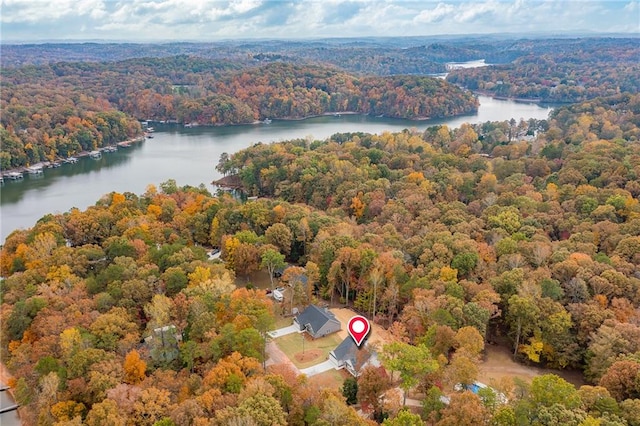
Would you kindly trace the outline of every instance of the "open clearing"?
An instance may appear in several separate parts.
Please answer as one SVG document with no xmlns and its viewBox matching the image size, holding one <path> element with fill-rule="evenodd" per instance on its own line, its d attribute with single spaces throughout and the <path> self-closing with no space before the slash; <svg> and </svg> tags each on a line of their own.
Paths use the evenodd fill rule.
<svg viewBox="0 0 640 426">
<path fill-rule="evenodd" d="M 273 340 L 280 349 L 293 363 L 299 369 L 310 367 L 327 359 L 330 351 L 336 348 L 342 340 L 336 333 L 317 339 L 312 339 L 305 333 L 292 333 Z M 312 359 L 306 359 L 305 355 L 308 351 L 314 355 Z"/>
<path fill-rule="evenodd" d="M 517 378 L 529 382 L 537 376 L 548 374 L 555 374 L 578 387 L 585 384 L 584 378 L 580 372 L 575 371 L 555 370 L 542 368 L 520 364 L 513 360 L 511 351 L 507 348 L 503 346 L 493 345 L 485 345 L 485 352 L 484 361 L 480 363 L 478 381 L 491 385 L 495 385 L 508 378 Z"/>
</svg>

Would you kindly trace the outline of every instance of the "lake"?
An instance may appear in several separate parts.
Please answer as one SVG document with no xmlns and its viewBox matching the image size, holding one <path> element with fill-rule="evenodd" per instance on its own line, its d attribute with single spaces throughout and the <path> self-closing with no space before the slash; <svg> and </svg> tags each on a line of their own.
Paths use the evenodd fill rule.
<svg viewBox="0 0 640 426">
<path fill-rule="evenodd" d="M 104 153 L 100 159 L 81 158 L 76 164 L 65 164 L 58 168 L 44 170 L 44 175 L 26 175 L 22 181 L 5 181 L 0 191 L 0 242 L 4 240 L 14 229 L 30 227 L 45 214 L 66 212 L 73 207 L 83 209 L 94 204 L 103 195 L 112 191 L 123 192 L 144 193 L 148 184 L 157 184 L 174 178 L 180 186 L 205 184 L 210 191 L 214 189 L 210 183 L 221 176 L 214 168 L 223 152 L 232 153 L 258 142 L 265 143 L 307 137 L 322 140 L 337 132 L 352 132 L 381 133 L 385 131 L 395 132 L 414 128 L 420 131 L 437 124 L 446 124 L 451 127 L 457 127 L 466 122 L 473 123 L 514 119 L 546 119 L 552 107 L 479 96 L 480 106 L 477 114 L 437 120 L 414 121 L 357 115 L 325 116 L 296 121 L 284 121 L 274 120 L 269 124 L 217 127 L 201 127 L 185 128 L 181 126 L 154 124 L 155 131 L 154 138 L 113 153 Z"/>
</svg>

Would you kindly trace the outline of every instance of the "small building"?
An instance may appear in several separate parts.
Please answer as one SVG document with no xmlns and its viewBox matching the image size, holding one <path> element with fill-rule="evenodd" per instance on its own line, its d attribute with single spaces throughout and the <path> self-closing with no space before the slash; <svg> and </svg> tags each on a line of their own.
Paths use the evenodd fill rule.
<svg viewBox="0 0 640 426">
<path fill-rule="evenodd" d="M 340 321 L 336 319 L 335 315 L 325 308 L 321 308 L 315 305 L 310 305 L 294 319 L 294 325 L 297 325 L 300 331 L 305 331 L 314 338 L 322 337 L 338 331 L 341 329 L 341 325 Z"/>
<path fill-rule="evenodd" d="M 365 366 L 370 365 L 377 367 L 381 366 L 376 355 L 370 351 L 366 346 L 358 347 L 351 336 L 347 336 L 336 348 L 329 353 L 329 358 L 337 370 L 344 368 L 354 377 L 358 377 L 359 373 Z"/>
<path fill-rule="evenodd" d="M 164 342 L 167 338 L 175 340 L 175 342 L 182 342 L 182 335 L 179 333 L 174 325 L 167 325 L 167 326 L 155 328 L 152 333 L 152 334 L 144 338 L 144 342 L 148 344 L 152 342 L 155 336 L 156 337 Z"/>
<path fill-rule="evenodd" d="M 182 340 L 182 336 L 174 325 L 168 325 L 153 329 L 152 333 L 144 339 L 145 346 L 149 349 L 150 355 L 155 364 L 162 366 L 167 366 L 179 358 L 180 353 L 179 349 L 179 345 Z"/>
</svg>

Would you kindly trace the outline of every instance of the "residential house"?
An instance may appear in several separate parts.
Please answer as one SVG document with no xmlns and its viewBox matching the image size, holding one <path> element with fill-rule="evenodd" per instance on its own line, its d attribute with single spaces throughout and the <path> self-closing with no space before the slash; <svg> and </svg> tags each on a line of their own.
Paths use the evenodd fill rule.
<svg viewBox="0 0 640 426">
<path fill-rule="evenodd" d="M 379 368 L 380 364 L 375 353 L 373 353 L 365 346 L 358 347 L 352 337 L 348 336 L 333 350 L 330 352 L 329 357 L 336 369 L 346 368 L 349 373 L 355 377 L 357 377 L 362 369 L 367 365 L 371 365 Z"/>
<path fill-rule="evenodd" d="M 319 338 L 338 331 L 341 329 L 341 325 L 340 321 L 336 319 L 335 315 L 325 308 L 322 308 L 315 305 L 310 305 L 302 312 L 294 318 L 294 325 L 298 326 L 300 331 L 305 331 L 314 338 Z"/>
</svg>

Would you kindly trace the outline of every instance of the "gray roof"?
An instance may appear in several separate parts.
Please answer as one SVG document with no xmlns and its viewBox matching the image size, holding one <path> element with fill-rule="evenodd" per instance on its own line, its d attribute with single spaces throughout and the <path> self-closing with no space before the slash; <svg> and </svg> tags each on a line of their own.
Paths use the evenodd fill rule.
<svg viewBox="0 0 640 426">
<path fill-rule="evenodd" d="M 296 320 L 300 326 L 306 328 L 307 326 L 311 329 L 309 330 L 313 335 L 317 332 L 329 321 L 335 321 L 339 323 L 334 314 L 327 309 L 321 308 L 315 305 L 310 305 L 296 317 Z"/>
<path fill-rule="evenodd" d="M 345 362 L 350 361 L 355 368 L 357 362 L 356 357 L 359 349 L 355 342 L 351 336 L 348 336 L 332 351 L 336 359 Z M 371 355 L 367 349 L 363 348 L 362 349 L 365 353 L 364 358 L 361 357 L 361 362 L 366 361 Z"/>
</svg>

